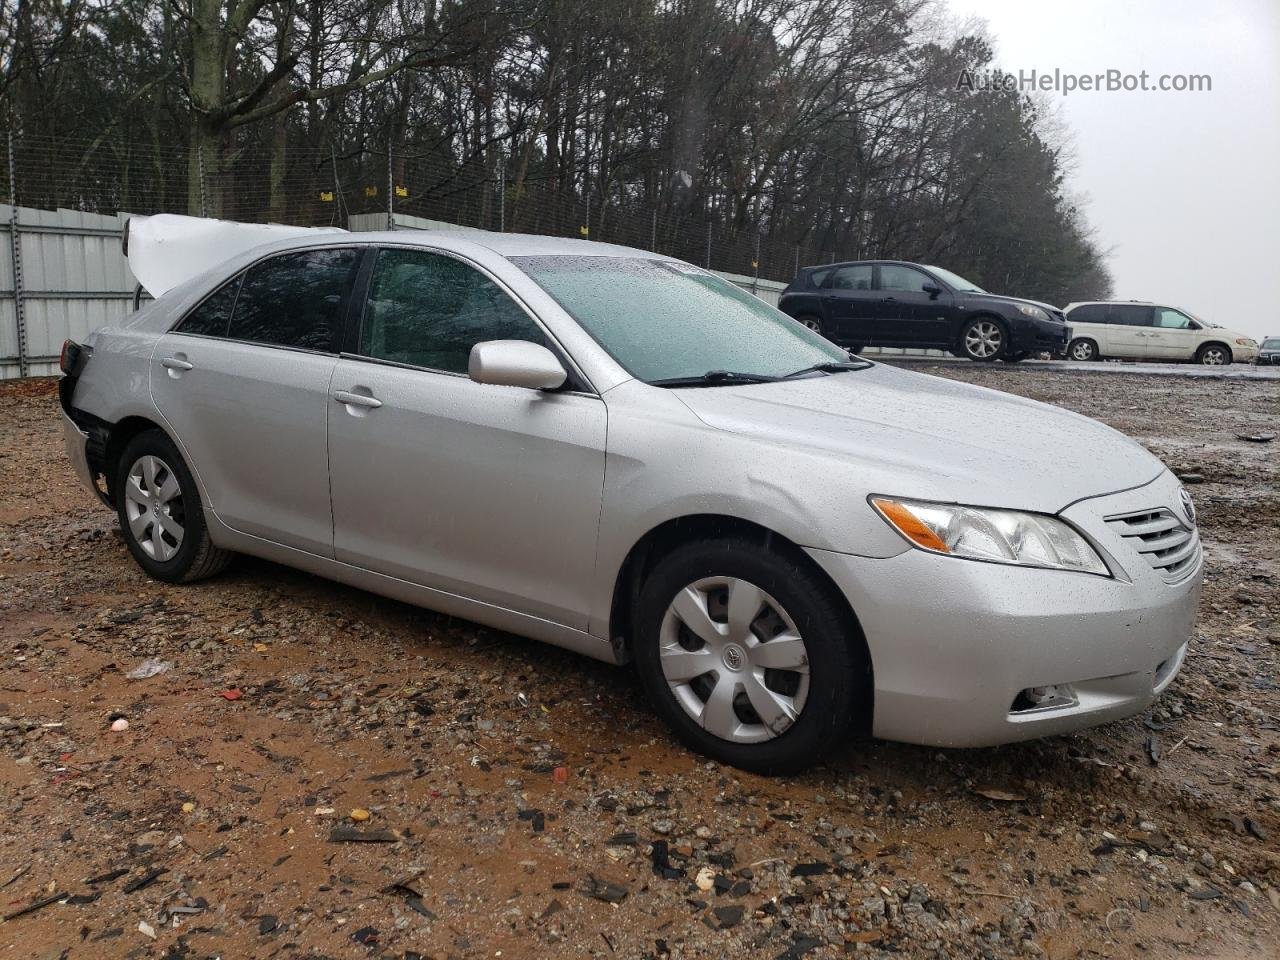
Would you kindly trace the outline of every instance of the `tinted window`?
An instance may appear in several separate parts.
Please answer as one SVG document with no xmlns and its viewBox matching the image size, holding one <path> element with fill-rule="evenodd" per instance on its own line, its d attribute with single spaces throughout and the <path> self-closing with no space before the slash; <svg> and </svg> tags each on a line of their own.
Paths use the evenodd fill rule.
<svg viewBox="0 0 1280 960">
<path fill-rule="evenodd" d="M 1267 339 L 1262 342 L 1261 349 L 1274 350 L 1280 349 L 1280 339 Z"/>
<path fill-rule="evenodd" d="M 1071 322 L 1080 323 L 1107 323 L 1106 306 L 1101 304 L 1090 304 L 1080 306 L 1072 309 L 1067 319 Z"/>
<path fill-rule="evenodd" d="M 243 275 L 237 275 L 209 296 L 194 310 L 185 317 L 175 329 L 180 332 L 210 336 L 225 336 L 240 284 Z"/>
<path fill-rule="evenodd" d="M 922 292 L 926 284 L 935 285 L 931 279 L 920 271 L 911 268 L 898 265 L 881 265 L 880 270 L 880 289 L 884 290 L 914 292 Z"/>
<path fill-rule="evenodd" d="M 546 345 L 546 339 L 539 327 L 509 296 L 483 274 L 454 258 L 416 250 L 386 249 L 378 253 L 362 324 L 360 348 L 363 355 L 428 368 L 459 373 L 467 372 L 471 349 L 476 343 L 493 340 L 524 340 Z"/>
<path fill-rule="evenodd" d="M 869 265 L 852 265 L 838 268 L 831 272 L 828 285 L 830 289 L 843 290 L 871 290 L 873 285 L 872 280 L 873 267 Z"/>
<path fill-rule="evenodd" d="M 1160 307 L 1155 309 L 1155 326 L 1170 329 L 1189 329 L 1191 325 L 1191 318 L 1179 311 L 1170 308 Z"/>
<path fill-rule="evenodd" d="M 233 339 L 290 347 L 327 351 L 335 350 L 335 339 L 362 251 L 347 248 L 303 251 L 274 257 L 252 267 L 245 276 L 230 324 L 228 336 Z"/>
<path fill-rule="evenodd" d="M 1148 306 L 1130 305 L 1114 305 L 1111 309 L 1113 323 L 1134 326 L 1149 326 L 1153 325 L 1152 314 L 1152 308 Z"/>
</svg>

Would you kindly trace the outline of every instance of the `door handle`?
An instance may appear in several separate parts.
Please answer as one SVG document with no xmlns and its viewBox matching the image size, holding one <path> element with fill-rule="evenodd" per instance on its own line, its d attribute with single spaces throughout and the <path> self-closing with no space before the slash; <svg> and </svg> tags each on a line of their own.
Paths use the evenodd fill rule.
<svg viewBox="0 0 1280 960">
<path fill-rule="evenodd" d="M 186 360 L 175 357 L 166 357 L 161 360 L 162 366 L 170 370 L 187 371 L 194 369 L 194 365 Z"/>
<path fill-rule="evenodd" d="M 334 400 L 343 404 L 363 407 L 374 409 L 382 406 L 382 402 L 374 397 L 369 395 L 339 390 L 333 394 Z"/>
</svg>

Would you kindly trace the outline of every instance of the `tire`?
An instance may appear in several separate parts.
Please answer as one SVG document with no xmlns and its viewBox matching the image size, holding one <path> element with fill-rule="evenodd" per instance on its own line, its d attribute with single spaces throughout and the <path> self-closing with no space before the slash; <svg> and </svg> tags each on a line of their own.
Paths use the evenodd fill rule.
<svg viewBox="0 0 1280 960">
<path fill-rule="evenodd" d="M 795 318 L 800 323 L 811 330 L 821 335 L 825 336 L 821 319 L 814 315 L 801 315 Z"/>
<path fill-rule="evenodd" d="M 1100 357 L 1096 342 L 1088 338 L 1077 338 L 1070 342 L 1067 353 L 1068 359 L 1084 362 L 1091 361 L 1098 361 Z"/>
<path fill-rule="evenodd" d="M 865 348 L 866 344 L 857 344 L 857 345 L 846 347 L 847 351 L 852 355 L 858 355 L 862 353 Z"/>
<path fill-rule="evenodd" d="M 959 347 L 963 356 L 978 362 L 991 362 L 998 359 L 1008 351 L 1008 335 L 1005 326 L 997 319 L 985 316 L 979 316 L 968 321 L 962 329 L 959 342 Z"/>
<path fill-rule="evenodd" d="M 232 553 L 214 546 L 208 535 L 197 485 L 175 445 L 163 431 L 152 429 L 134 436 L 126 446 L 117 465 L 113 489 L 121 528 L 125 541 L 136 562 L 154 579 L 172 583 L 192 582 L 212 576 L 222 571 L 233 557 Z"/>
<path fill-rule="evenodd" d="M 863 642 L 831 587 L 798 558 L 778 554 L 753 541 L 734 538 L 685 545 L 664 558 L 646 578 L 639 595 L 633 635 L 636 667 L 654 709 L 687 747 L 720 762 L 758 773 L 777 774 L 803 770 L 844 739 L 857 722 L 869 720 L 872 691 L 870 664 Z M 741 597 L 749 607 L 760 601 L 755 616 L 729 617 L 731 597 Z M 792 629 L 801 646 L 769 648 Z M 687 617 L 713 636 L 714 648 L 685 622 Z M 755 712 L 753 704 L 762 703 L 769 716 Z M 707 728 L 718 726 L 723 736 Z"/>
<path fill-rule="evenodd" d="M 1195 362 L 1202 365 L 1228 365 L 1232 363 L 1233 358 L 1231 350 L 1223 344 L 1215 343 L 1208 343 L 1201 346 L 1196 353 Z"/>
</svg>

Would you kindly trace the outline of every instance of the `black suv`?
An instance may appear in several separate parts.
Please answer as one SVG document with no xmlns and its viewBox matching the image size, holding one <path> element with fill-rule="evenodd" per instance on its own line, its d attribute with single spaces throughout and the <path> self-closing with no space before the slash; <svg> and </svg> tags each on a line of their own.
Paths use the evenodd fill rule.
<svg viewBox="0 0 1280 960">
<path fill-rule="evenodd" d="M 1045 303 L 990 294 L 954 273 L 939 268 L 897 261 L 858 261 L 803 268 L 781 295 L 779 309 L 835 342 L 856 352 L 866 346 L 938 348 L 978 361 L 1018 361 L 1033 353 L 1046 352 L 1055 357 L 1064 356 L 1070 336 L 1061 310 Z"/>
</svg>

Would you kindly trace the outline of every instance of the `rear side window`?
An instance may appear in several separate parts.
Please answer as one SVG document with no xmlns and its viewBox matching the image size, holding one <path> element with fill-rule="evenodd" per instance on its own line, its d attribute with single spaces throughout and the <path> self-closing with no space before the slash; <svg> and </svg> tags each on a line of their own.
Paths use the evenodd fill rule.
<svg viewBox="0 0 1280 960">
<path fill-rule="evenodd" d="M 524 340 L 548 346 L 546 337 L 527 313 L 490 279 L 466 264 L 451 257 L 419 250 L 385 249 L 378 253 L 361 328 L 360 351 L 364 356 L 454 373 L 467 373 L 471 348 L 477 343 L 493 340 Z"/>
<path fill-rule="evenodd" d="M 873 286 L 873 265 L 851 265 L 834 270 L 830 279 L 829 288 L 839 290 L 870 290 Z"/>
<path fill-rule="evenodd" d="M 1132 326 L 1153 326 L 1153 312 L 1151 306 L 1129 305 L 1118 305 L 1112 307 L 1113 323 Z"/>
<path fill-rule="evenodd" d="M 254 265 L 246 274 L 237 299 L 227 335 L 232 339 L 278 346 L 324 351 L 335 351 L 337 334 L 362 252 L 352 248 L 303 251 L 281 255 Z"/>
<path fill-rule="evenodd" d="M 174 330 L 178 332 L 206 336 L 224 337 L 226 333 L 243 275 L 237 275 L 209 296 L 183 319 Z"/>
</svg>

